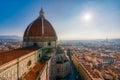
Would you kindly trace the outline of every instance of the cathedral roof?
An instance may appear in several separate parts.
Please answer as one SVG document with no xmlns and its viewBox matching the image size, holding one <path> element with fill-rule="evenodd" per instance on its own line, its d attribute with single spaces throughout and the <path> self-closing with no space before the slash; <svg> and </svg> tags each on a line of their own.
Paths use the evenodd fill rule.
<svg viewBox="0 0 120 80">
<path fill-rule="evenodd" d="M 56 40 L 57 38 L 56 32 L 55 31 L 53 27 L 50 22 L 46 19 L 45 19 L 43 10 L 41 9 L 40 13 L 38 14 L 40 14 L 39 17 L 30 24 L 28 26 L 25 31 L 24 36 L 24 41 L 27 41 L 29 39 L 27 38 L 33 37 L 37 39 L 40 39 L 39 42 L 41 39 L 39 38 L 45 38 L 46 36 L 48 40 L 50 38 L 51 39 L 52 37 L 52 40 Z"/>
<path fill-rule="evenodd" d="M 38 49 L 38 47 L 33 46 L 31 47 L 21 48 L 9 51 L 1 53 L 0 54 L 0 65 L 2 65 L 9 62 L 13 60 L 21 57 L 27 54 L 29 54 L 29 53 Z"/>
<path fill-rule="evenodd" d="M 47 62 L 37 62 L 35 66 L 32 68 L 30 70 L 24 77 L 23 76 L 21 80 L 36 80 L 38 76 L 40 71 L 42 71 L 42 70 L 44 67 L 46 63 Z"/>
</svg>

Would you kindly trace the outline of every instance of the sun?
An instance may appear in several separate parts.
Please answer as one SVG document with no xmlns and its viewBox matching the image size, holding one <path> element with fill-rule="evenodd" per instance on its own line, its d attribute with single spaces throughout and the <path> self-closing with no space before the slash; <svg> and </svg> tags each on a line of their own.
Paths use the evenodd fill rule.
<svg viewBox="0 0 120 80">
<path fill-rule="evenodd" d="M 90 21 L 92 17 L 93 16 L 89 13 L 86 13 L 84 16 L 84 20 L 86 21 Z"/>
</svg>

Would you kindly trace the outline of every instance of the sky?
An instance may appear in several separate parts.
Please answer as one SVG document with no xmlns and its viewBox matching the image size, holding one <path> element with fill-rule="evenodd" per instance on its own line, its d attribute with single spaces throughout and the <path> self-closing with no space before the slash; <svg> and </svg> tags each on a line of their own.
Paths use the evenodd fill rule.
<svg viewBox="0 0 120 80">
<path fill-rule="evenodd" d="M 45 14 L 45 18 L 50 22 L 56 31 L 57 35 L 59 40 L 72 40 L 91 39 L 104 39 L 108 38 L 109 39 L 120 38 L 120 0 L 1 0 L 0 3 L 0 35 L 12 35 L 23 36 L 25 30 L 30 23 L 36 19 L 39 15 L 39 12 L 42 6 L 43 9 Z"/>
</svg>

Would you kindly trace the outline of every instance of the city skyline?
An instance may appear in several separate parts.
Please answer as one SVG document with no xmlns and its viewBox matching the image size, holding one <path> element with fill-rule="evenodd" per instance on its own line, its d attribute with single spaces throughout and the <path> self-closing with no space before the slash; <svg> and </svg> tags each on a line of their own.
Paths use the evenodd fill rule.
<svg viewBox="0 0 120 80">
<path fill-rule="evenodd" d="M 74 1 L 70 0 L 62 0 L 58 2 L 57 0 L 53 0 L 51 1 L 47 0 L 45 1 L 41 0 L 35 1 L 30 0 L 28 1 L 21 0 L 21 1 L 14 0 L 10 1 L 6 0 L 5 1 L 1 1 L 0 6 L 1 11 L 0 16 L 0 35 L 14 35 L 23 36 L 23 31 L 27 28 L 28 24 L 37 18 L 39 14 L 39 12 L 41 8 L 42 7 L 45 13 L 45 18 L 49 20 L 53 25 L 58 35 L 59 40 L 70 40 L 89 39 L 101 39 L 110 38 L 108 39 L 115 38 L 120 38 L 120 25 L 119 20 L 120 22 L 120 15 L 119 17 L 120 11 L 120 1 L 118 0 L 113 1 L 113 0 L 89 0 L 78 0 Z"/>
</svg>

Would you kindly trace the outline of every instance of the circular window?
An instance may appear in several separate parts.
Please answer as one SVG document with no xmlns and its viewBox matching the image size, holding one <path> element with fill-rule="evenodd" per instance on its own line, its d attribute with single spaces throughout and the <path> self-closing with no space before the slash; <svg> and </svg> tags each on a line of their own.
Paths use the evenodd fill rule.
<svg viewBox="0 0 120 80">
<path fill-rule="evenodd" d="M 51 46 L 51 43 L 49 41 L 48 46 Z"/>
<path fill-rule="evenodd" d="M 31 62 L 32 63 L 30 59 L 27 63 L 27 67 L 31 66 Z"/>
</svg>

